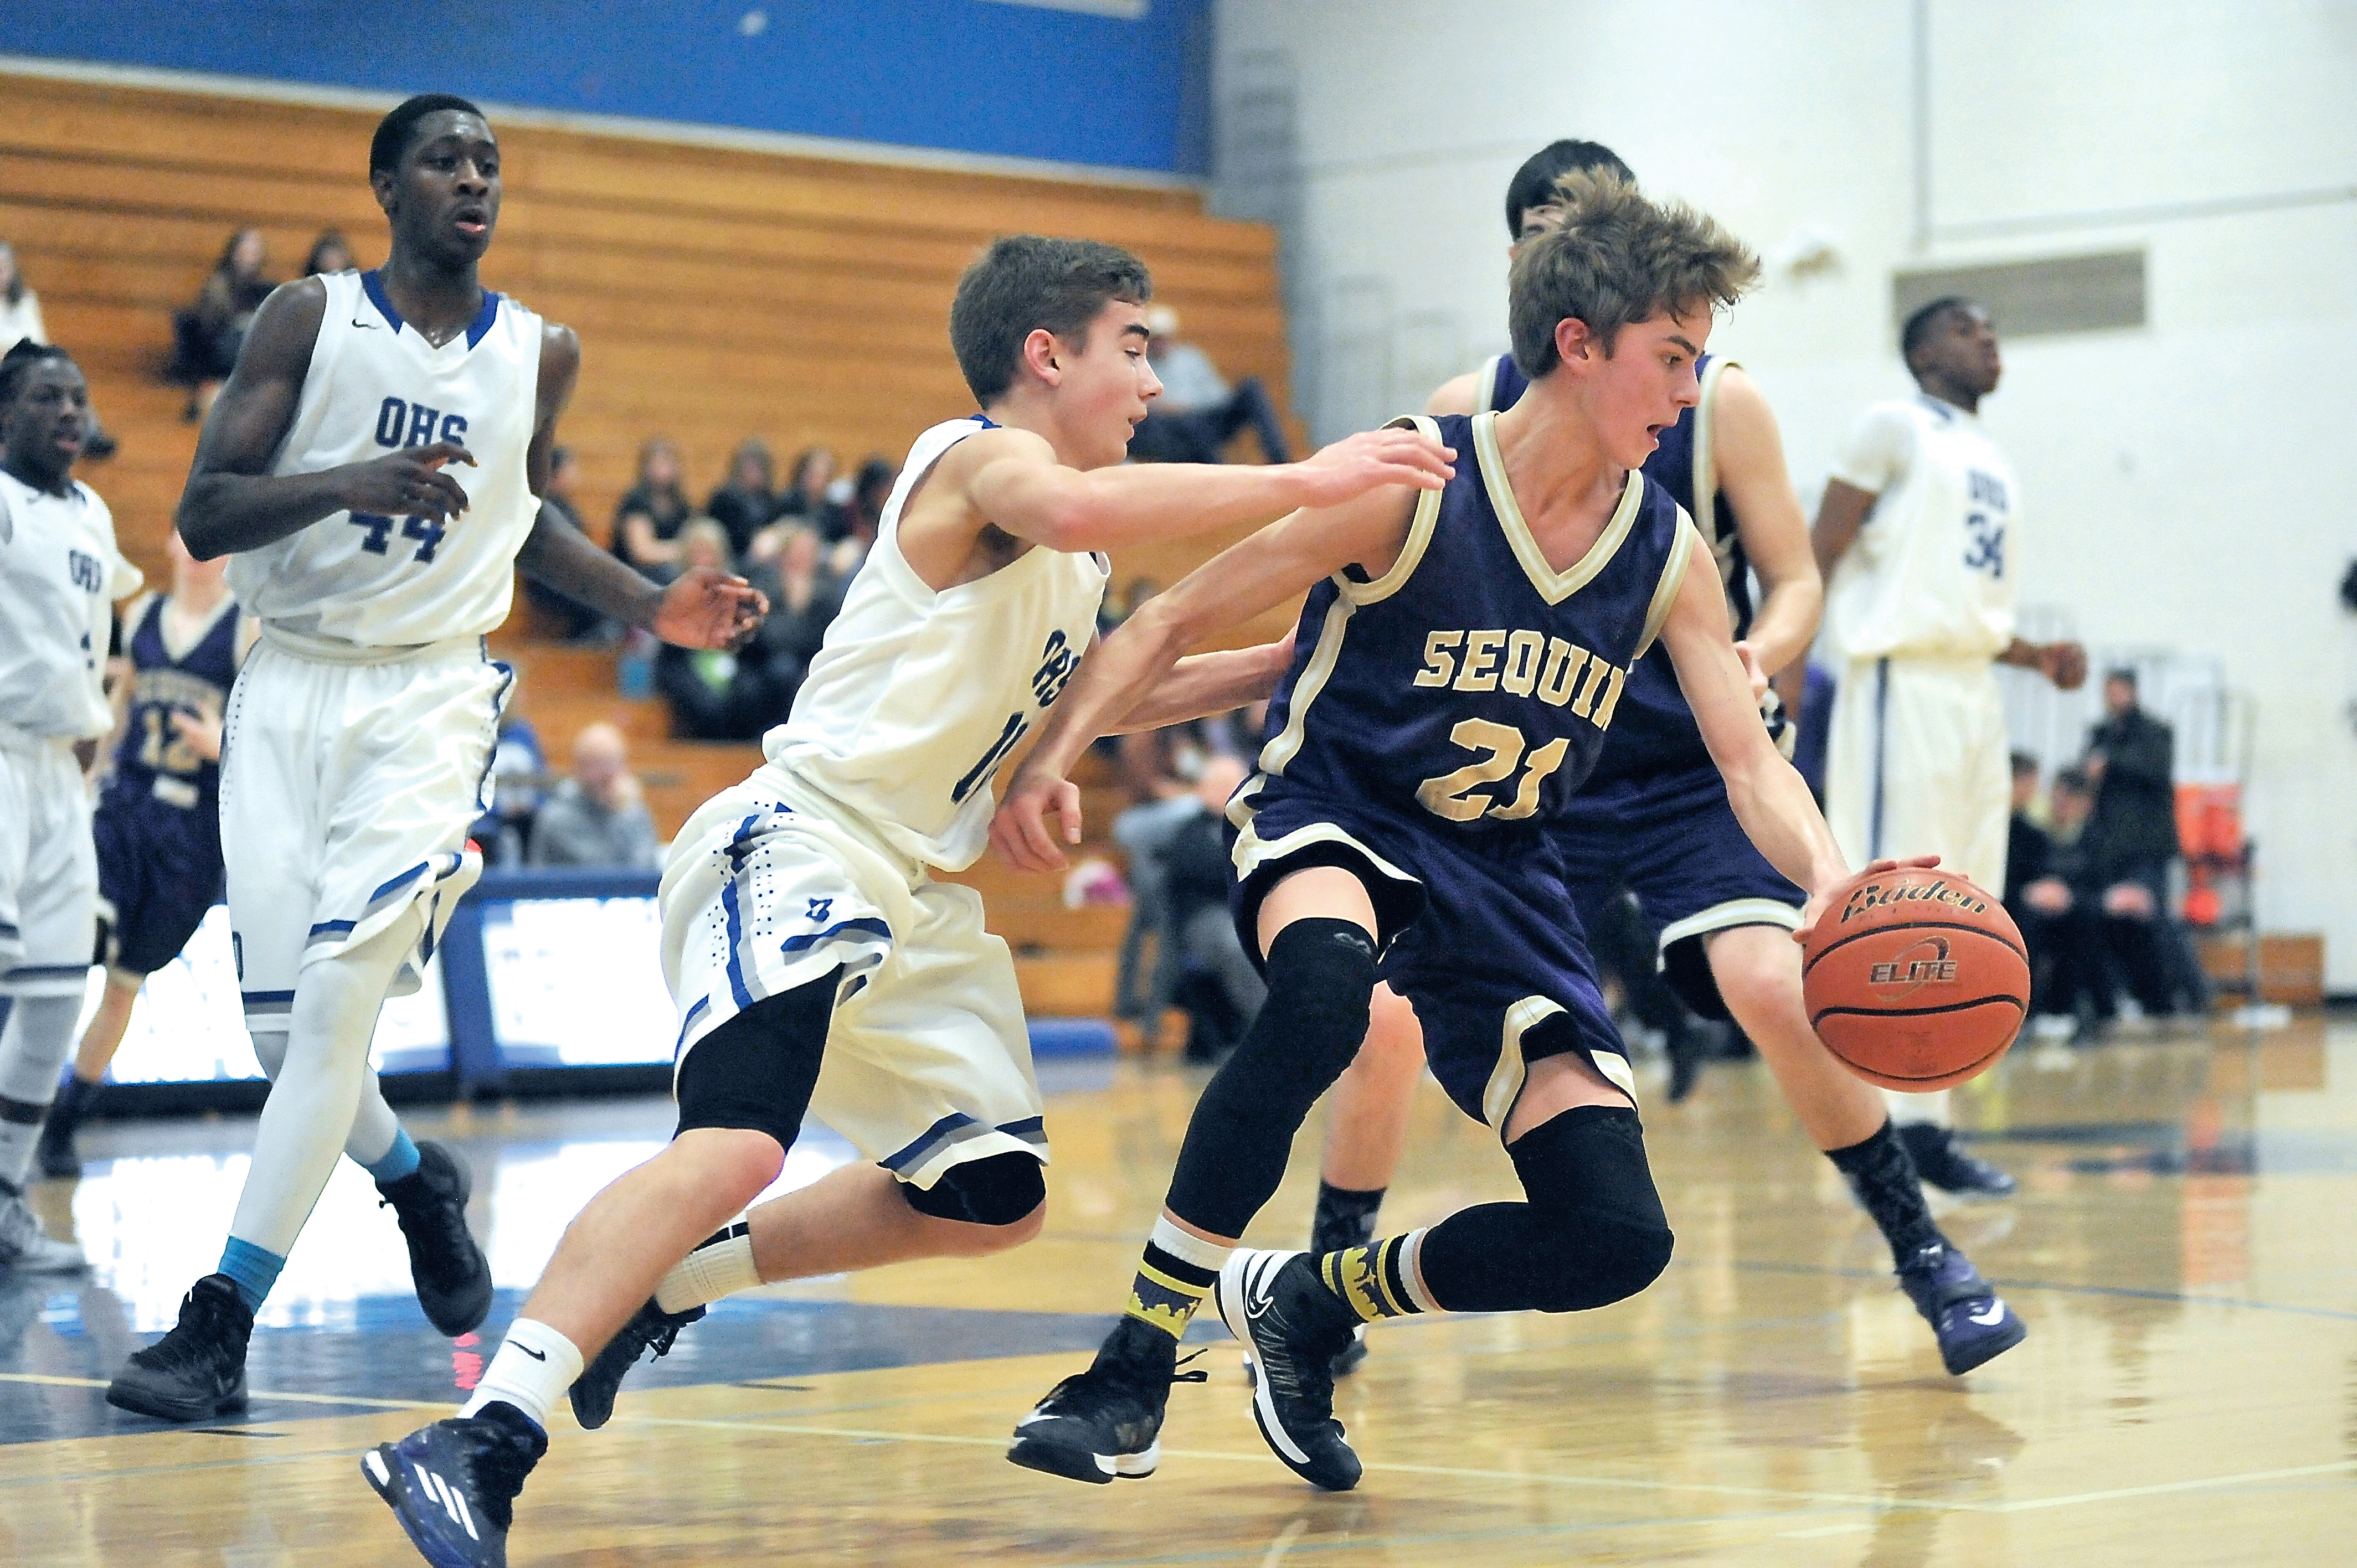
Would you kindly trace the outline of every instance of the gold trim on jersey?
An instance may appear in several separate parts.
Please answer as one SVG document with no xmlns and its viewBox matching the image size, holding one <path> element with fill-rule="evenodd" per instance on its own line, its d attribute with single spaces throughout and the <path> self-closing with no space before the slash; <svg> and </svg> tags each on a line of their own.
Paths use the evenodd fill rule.
<svg viewBox="0 0 2357 1568">
<path fill-rule="evenodd" d="M 1311 657 L 1292 693 L 1285 728 L 1264 747 L 1258 760 L 1261 772 L 1281 777 L 1285 768 L 1304 745 L 1307 713 L 1331 676 L 1337 662 L 1349 620 L 1358 607 L 1348 595 L 1338 595 L 1330 608 Z"/>
<path fill-rule="evenodd" d="M 1232 865 L 1239 884 L 1250 878 L 1264 864 L 1286 858 L 1308 844 L 1322 843 L 1344 845 L 1362 856 L 1380 875 L 1407 886 L 1422 886 L 1420 880 L 1375 852 L 1342 827 L 1330 822 L 1312 822 L 1273 841 L 1261 838 L 1256 830 L 1254 807 L 1244 806 L 1236 843 L 1232 851 Z M 1232 814 L 1240 802 L 1232 802 Z"/>
<path fill-rule="evenodd" d="M 1567 1012 L 1562 1005 L 1544 996 L 1527 996 L 1504 1010 L 1499 1058 L 1482 1095 L 1482 1118 L 1502 1139 L 1509 1119 L 1527 1080 L 1528 1067 L 1521 1045 L 1527 1034 L 1548 1017 Z M 1583 1053 L 1600 1076 L 1628 1095 L 1632 1104 L 1638 1098 L 1634 1076 L 1626 1059 L 1611 1052 L 1583 1049 Z"/>
<path fill-rule="evenodd" d="M 1501 363 L 1509 357 L 1501 354 L 1491 357 L 1485 361 L 1477 380 L 1476 413 L 1496 413 L 1497 385 Z"/>
<path fill-rule="evenodd" d="M 1530 529 L 1512 491 L 1495 432 L 1496 413 L 1475 414 L 1471 426 L 1478 462 L 1490 499 L 1507 537 L 1532 584 L 1550 605 L 1558 604 L 1592 580 L 1609 563 L 1630 533 L 1641 499 L 1645 481 L 1639 470 L 1630 470 L 1621 500 L 1593 546 L 1562 574 L 1554 571 Z"/>
<path fill-rule="evenodd" d="M 1411 518 L 1408 531 L 1396 561 L 1381 577 L 1361 585 L 1341 573 L 1333 577 L 1342 596 L 1360 607 L 1370 606 L 1389 597 L 1406 583 L 1422 560 L 1436 527 L 1444 490 L 1421 490 Z M 1413 428 L 1438 444 L 1440 438 L 1437 421 L 1426 415 L 1407 415 L 1389 422 L 1388 427 Z"/>
<path fill-rule="evenodd" d="M 1650 650 L 1673 610 L 1678 593 L 1700 536 L 1695 527 L 1683 508 L 1677 508 L 1677 531 L 1651 602 L 1640 641 L 1631 658 L 1631 666 Z"/>
</svg>

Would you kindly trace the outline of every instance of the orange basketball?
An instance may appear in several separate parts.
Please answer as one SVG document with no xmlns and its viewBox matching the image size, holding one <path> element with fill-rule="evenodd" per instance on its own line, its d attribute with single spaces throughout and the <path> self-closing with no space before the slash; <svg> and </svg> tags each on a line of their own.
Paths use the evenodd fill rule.
<svg viewBox="0 0 2357 1568">
<path fill-rule="evenodd" d="M 1867 1081 L 1899 1090 L 1929 1091 L 1962 1084 L 1987 1069 L 2015 1040 L 2027 1013 L 2030 977 L 2022 937 L 1998 899 L 1962 876 L 1936 869 L 1911 868 L 1861 875 L 1836 894 L 1803 948 L 1803 1001 L 1813 1029 L 1835 1056 Z"/>
</svg>

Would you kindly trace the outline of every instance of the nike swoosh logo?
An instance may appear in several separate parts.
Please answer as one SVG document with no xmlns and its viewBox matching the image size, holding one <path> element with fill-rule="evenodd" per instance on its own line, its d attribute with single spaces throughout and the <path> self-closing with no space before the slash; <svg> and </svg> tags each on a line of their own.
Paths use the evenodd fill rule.
<svg viewBox="0 0 2357 1568">
<path fill-rule="evenodd" d="M 2001 1300 L 1994 1301 L 1985 1311 L 1975 1311 L 1967 1315 L 1971 1321 L 1985 1326 L 1993 1326 L 2002 1321 L 2006 1309 Z"/>
<path fill-rule="evenodd" d="M 355 317 L 350 324 L 355 328 L 362 329 L 375 329 L 376 324 L 365 321 Z"/>
<path fill-rule="evenodd" d="M 538 1361 L 545 1362 L 547 1359 L 546 1354 L 531 1348 L 512 1340 L 508 1340 L 504 1343 Z"/>
</svg>

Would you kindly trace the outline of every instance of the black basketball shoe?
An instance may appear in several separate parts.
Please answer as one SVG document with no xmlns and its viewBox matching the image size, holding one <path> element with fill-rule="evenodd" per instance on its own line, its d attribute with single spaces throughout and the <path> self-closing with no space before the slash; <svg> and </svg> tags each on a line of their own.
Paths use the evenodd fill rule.
<svg viewBox="0 0 2357 1568">
<path fill-rule="evenodd" d="M 1332 1413 L 1333 1361 L 1353 1337 L 1357 1316 L 1319 1281 L 1308 1253 L 1237 1249 L 1227 1259 L 1214 1291 L 1219 1314 L 1232 1333 L 1249 1348 L 1257 1369 L 1253 1383 L 1253 1414 L 1271 1450 L 1295 1473 L 1325 1490 L 1348 1490 L 1358 1483 L 1361 1466 Z"/>
<path fill-rule="evenodd" d="M 1158 1432 L 1164 1417 L 1168 1388 L 1175 1381 L 1205 1381 L 1205 1373 L 1176 1371 L 1176 1344 L 1159 1330 L 1125 1316 L 1115 1326 L 1088 1369 L 1061 1380 L 1017 1425 L 1006 1456 L 1013 1464 L 1092 1485 L 1150 1476 L 1158 1465 Z"/>
<path fill-rule="evenodd" d="M 418 1552 L 436 1568 L 506 1568 L 505 1539 L 512 1521 L 512 1505 L 529 1474 L 547 1449 L 546 1434 L 523 1413 L 502 1402 L 491 1402 L 477 1415 L 436 1422 L 393 1444 L 379 1444 L 362 1456 L 361 1468 L 370 1485 L 393 1510 Z"/>
<path fill-rule="evenodd" d="M 585 1369 L 569 1389 L 569 1402 L 578 1423 L 586 1430 L 597 1430 L 610 1419 L 617 1392 L 627 1372 L 649 1349 L 656 1359 L 668 1354 L 682 1328 L 705 1317 L 706 1309 L 700 1305 L 680 1314 L 666 1314 L 655 1300 L 650 1298 Z"/>
<path fill-rule="evenodd" d="M 105 1392 L 108 1404 L 170 1422 L 202 1421 L 245 1409 L 248 1400 L 244 1364 L 254 1317 L 231 1279 L 218 1273 L 198 1280 L 184 1297 L 177 1325 L 161 1340 L 133 1354 Z"/>
<path fill-rule="evenodd" d="M 2023 1341 L 2028 1328 L 1963 1254 L 1945 1243 L 1934 1242 L 1922 1246 L 1899 1273 L 1900 1283 L 1935 1333 L 1946 1370 L 1954 1376 L 1968 1372 Z"/>
<path fill-rule="evenodd" d="M 486 1318 L 493 1297 L 493 1285 L 488 1261 L 468 1228 L 465 1210 L 472 1184 L 467 1165 L 442 1144 L 428 1141 L 418 1144 L 419 1167 L 409 1176 L 378 1186 L 382 1206 L 393 1208 L 409 1251 L 414 1283 L 422 1308 L 437 1331 L 453 1338 L 475 1331 Z"/>
<path fill-rule="evenodd" d="M 1953 1128 L 1929 1123 L 1902 1123 L 1896 1129 L 1923 1181 L 1952 1195 L 1967 1198 L 1999 1198 L 2012 1197 L 2018 1188 L 2016 1177 L 1964 1151 Z"/>
</svg>

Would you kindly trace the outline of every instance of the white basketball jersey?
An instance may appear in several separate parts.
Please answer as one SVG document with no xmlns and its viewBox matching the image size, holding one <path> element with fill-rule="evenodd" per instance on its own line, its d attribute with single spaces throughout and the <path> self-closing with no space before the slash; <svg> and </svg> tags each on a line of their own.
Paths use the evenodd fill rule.
<svg viewBox="0 0 2357 1568">
<path fill-rule="evenodd" d="M 1092 639 L 1109 566 L 1102 556 L 1062 553 L 1037 546 L 984 578 L 936 593 L 919 577 L 898 548 L 898 523 L 908 496 L 955 443 L 992 425 L 971 416 L 937 425 L 917 438 L 881 519 L 877 539 L 853 583 L 785 722 L 764 736 L 764 753 L 773 765 L 853 810 L 898 851 L 936 867 L 962 870 L 981 855 L 995 805 L 993 776 L 1063 687 Z"/>
<path fill-rule="evenodd" d="M 543 325 L 538 315 L 488 290 L 481 313 L 466 330 L 436 349 L 399 317 L 375 272 L 326 274 L 327 306 L 293 422 L 269 470 L 275 475 L 317 472 L 447 439 L 467 447 L 476 463 L 446 467 L 471 498 L 468 510 L 440 525 L 425 519 L 338 511 L 269 545 L 234 556 L 227 576 L 236 597 L 265 624 L 296 633 L 370 647 L 410 646 L 489 632 L 506 619 L 511 597 L 513 564 L 538 513 L 526 477 L 526 456 L 533 428 Z"/>
<path fill-rule="evenodd" d="M 102 670 L 108 649 L 111 602 L 137 591 L 142 576 L 119 554 L 110 510 L 88 486 L 74 480 L 70 496 L 60 497 L 31 488 L 12 475 L 0 471 L 0 725 L 28 736 L 80 739 L 104 736 L 114 720 L 102 688 Z"/>
<path fill-rule="evenodd" d="M 2016 487 L 2011 468 L 1975 414 L 1921 393 L 1913 399 L 1869 408 L 1854 431 L 1833 477 L 1878 496 L 1854 544 L 1836 565 L 1827 591 L 1827 623 L 1835 646 L 1851 660 L 1888 657 L 1995 658 L 2015 635 L 2014 586 L 2008 565 Z"/>
</svg>

